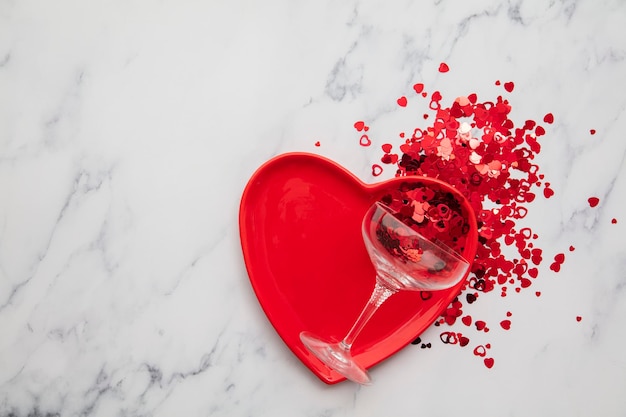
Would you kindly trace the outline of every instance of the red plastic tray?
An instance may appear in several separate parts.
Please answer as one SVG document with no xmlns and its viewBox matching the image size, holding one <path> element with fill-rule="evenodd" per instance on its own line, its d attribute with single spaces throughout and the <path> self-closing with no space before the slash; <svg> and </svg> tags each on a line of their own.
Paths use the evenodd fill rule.
<svg viewBox="0 0 626 417">
<path fill-rule="evenodd" d="M 279 156 L 267 162 L 254 173 L 244 190 L 240 206 L 240 235 L 243 253 L 250 281 L 263 310 L 281 338 L 299 359 L 324 382 L 331 384 L 346 379 L 317 360 L 299 341 L 300 331 L 307 330 L 320 336 L 341 340 L 367 301 L 374 287 L 374 270 L 365 249 L 361 233 L 361 221 L 369 206 L 387 192 L 403 182 L 421 182 L 449 188 L 447 184 L 433 179 L 418 177 L 396 178 L 371 185 L 362 182 L 346 170 L 328 159 L 311 154 L 293 153 Z M 420 292 L 405 291 L 397 293 L 384 303 L 355 341 L 352 352 L 358 362 L 367 368 L 372 367 L 411 342 L 431 324 L 450 303 L 464 284 L 465 280 L 449 290 L 433 292 L 431 299 L 423 300 Z M 471 231 L 463 254 L 466 259 L 474 259 L 477 235 L 474 215 L 469 218 Z M 472 208 L 466 205 L 469 214 Z"/>
</svg>

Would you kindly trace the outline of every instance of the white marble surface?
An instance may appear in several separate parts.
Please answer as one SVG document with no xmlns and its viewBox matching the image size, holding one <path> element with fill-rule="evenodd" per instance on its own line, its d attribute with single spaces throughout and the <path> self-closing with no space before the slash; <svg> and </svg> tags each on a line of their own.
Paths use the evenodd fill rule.
<svg viewBox="0 0 626 417">
<path fill-rule="evenodd" d="M 626 414 L 626 243 L 625 230 L 626 80 L 626 3 L 620 0 L 500 1 L 289 1 L 72 1 L 0 0 L 0 416 L 402 416 L 415 415 L 558 416 L 622 416 Z M 551 110 L 557 119 L 543 140 L 539 163 L 557 194 L 532 204 L 528 222 L 538 233 L 547 258 L 564 251 L 567 257 L 560 274 L 551 273 L 546 259 L 534 288 L 543 292 L 539 299 L 529 292 L 503 299 L 495 293 L 476 304 L 473 313 L 494 321 L 489 335 L 476 334 L 472 344 L 491 341 L 495 366 L 488 370 L 470 350 L 440 344 L 436 327 L 424 335 L 434 348 L 409 347 L 373 370 L 375 385 L 363 389 L 349 382 L 327 387 L 301 365 L 279 339 L 262 312 L 251 289 L 240 252 L 237 221 L 239 198 L 248 177 L 266 159 L 287 151 L 312 151 L 336 160 L 370 182 L 370 165 L 381 157 L 379 144 L 397 139 L 395 100 L 419 80 L 442 91 L 446 99 L 474 91 L 486 96 L 496 95 L 495 79 L 516 81 L 511 97 L 515 120 L 538 119 Z M 360 148 L 353 122 L 367 119 L 375 147 Z M 506 310 L 513 311 L 513 326 L 507 333 L 495 324 Z M 436 72 L 442 60 L 452 67 L 447 75 Z M 594 210 L 586 202 L 594 194 L 602 200 Z"/>
</svg>

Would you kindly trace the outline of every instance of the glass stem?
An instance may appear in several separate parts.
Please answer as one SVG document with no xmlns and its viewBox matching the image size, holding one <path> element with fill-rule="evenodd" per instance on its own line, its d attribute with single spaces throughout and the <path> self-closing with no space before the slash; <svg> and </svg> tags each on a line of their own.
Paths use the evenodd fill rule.
<svg viewBox="0 0 626 417">
<path fill-rule="evenodd" d="M 396 291 L 390 289 L 380 284 L 377 278 L 374 290 L 366 305 L 350 330 L 340 344 L 342 348 L 349 350 L 358 335 L 369 320 L 377 310 L 391 295 L 395 294 Z"/>
</svg>

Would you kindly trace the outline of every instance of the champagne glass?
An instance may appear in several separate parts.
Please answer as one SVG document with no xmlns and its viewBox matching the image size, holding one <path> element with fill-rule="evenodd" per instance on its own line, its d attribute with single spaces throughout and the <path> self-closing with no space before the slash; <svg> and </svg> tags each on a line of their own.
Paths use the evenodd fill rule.
<svg viewBox="0 0 626 417">
<path fill-rule="evenodd" d="M 390 208 L 378 202 L 370 207 L 364 217 L 362 225 L 362 232 L 366 248 L 376 271 L 376 284 L 371 296 L 361 313 L 343 340 L 339 342 L 325 341 L 307 331 L 301 332 L 300 338 L 304 345 L 319 359 L 330 368 L 341 374 L 350 380 L 368 386 L 371 382 L 368 372 L 353 359 L 349 350 L 360 332 L 380 306 L 392 295 L 401 290 L 421 291 L 428 290 L 440 290 L 452 287 L 465 277 L 470 265 L 463 257 L 442 242 L 430 240 L 401 221 Z"/>
</svg>

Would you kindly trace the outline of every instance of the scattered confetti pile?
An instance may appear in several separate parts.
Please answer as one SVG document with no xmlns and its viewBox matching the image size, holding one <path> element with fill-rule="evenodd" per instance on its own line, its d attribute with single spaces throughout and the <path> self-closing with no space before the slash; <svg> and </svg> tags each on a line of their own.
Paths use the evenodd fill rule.
<svg viewBox="0 0 626 417">
<path fill-rule="evenodd" d="M 398 177 L 416 175 L 440 179 L 452 185 L 467 197 L 476 213 L 479 232 L 479 244 L 469 280 L 461 293 L 443 313 L 434 326 L 453 325 L 459 320 L 467 327 L 474 326 L 475 331 L 488 333 L 490 329 L 485 320 L 475 320 L 463 312 L 464 303 L 471 304 L 478 301 L 483 294 L 495 292 L 506 298 L 509 289 L 519 292 L 532 286 L 539 274 L 538 266 L 543 262 L 544 251 L 536 245 L 537 234 L 528 227 L 518 227 L 516 222 L 525 217 L 528 211 L 526 206 L 536 198 L 536 189 L 542 189 L 544 198 L 552 197 L 554 192 L 533 160 L 541 150 L 539 140 L 546 132 L 544 126 L 531 119 L 517 126 L 511 118 L 512 105 L 501 94 L 494 100 L 481 100 L 476 92 L 458 97 L 447 107 L 439 90 L 428 94 L 423 83 L 413 85 L 414 95 L 397 98 L 397 105 L 405 109 L 411 99 L 428 100 L 428 106 L 433 115 L 424 114 L 422 119 L 432 121 L 427 128 L 417 127 L 411 132 L 400 132 L 399 137 L 403 139 L 398 152 L 390 142 L 383 145 L 381 163 L 372 165 L 372 175 L 377 176 L 381 174 L 385 165 L 394 166 Z M 428 215 L 435 212 L 434 208 L 414 196 L 404 195 L 393 200 L 395 210 L 401 212 L 409 219 L 429 222 Z M 460 332 L 444 331 L 439 337 L 444 344 L 457 344 L 462 347 L 470 344 L 470 338 Z M 353 125 L 360 134 L 359 145 L 367 147 L 373 143 L 368 134 L 369 126 L 363 121 L 358 121 Z M 486 367 L 491 368 L 495 361 L 487 356 L 490 344 L 476 346 L 473 351 L 476 356 L 483 358 Z M 565 259 L 564 253 L 558 253 L 550 267 L 553 271 L 558 272 Z M 512 327 L 510 311 L 500 322 L 501 329 L 508 330 Z M 514 90 L 514 82 L 497 82 L 508 94 Z M 543 115 L 543 124 L 553 124 L 555 119 L 553 113 Z M 503 245 L 513 247 L 515 256 L 508 256 L 503 253 Z M 442 74 L 450 71 L 448 64 L 442 63 L 438 69 Z M 419 338 L 413 343 L 429 349 L 432 343 L 423 343 Z M 590 198 L 589 203 L 592 207 L 598 204 L 598 199 Z M 535 294 L 538 298 L 542 293 L 536 290 Z"/>
</svg>

